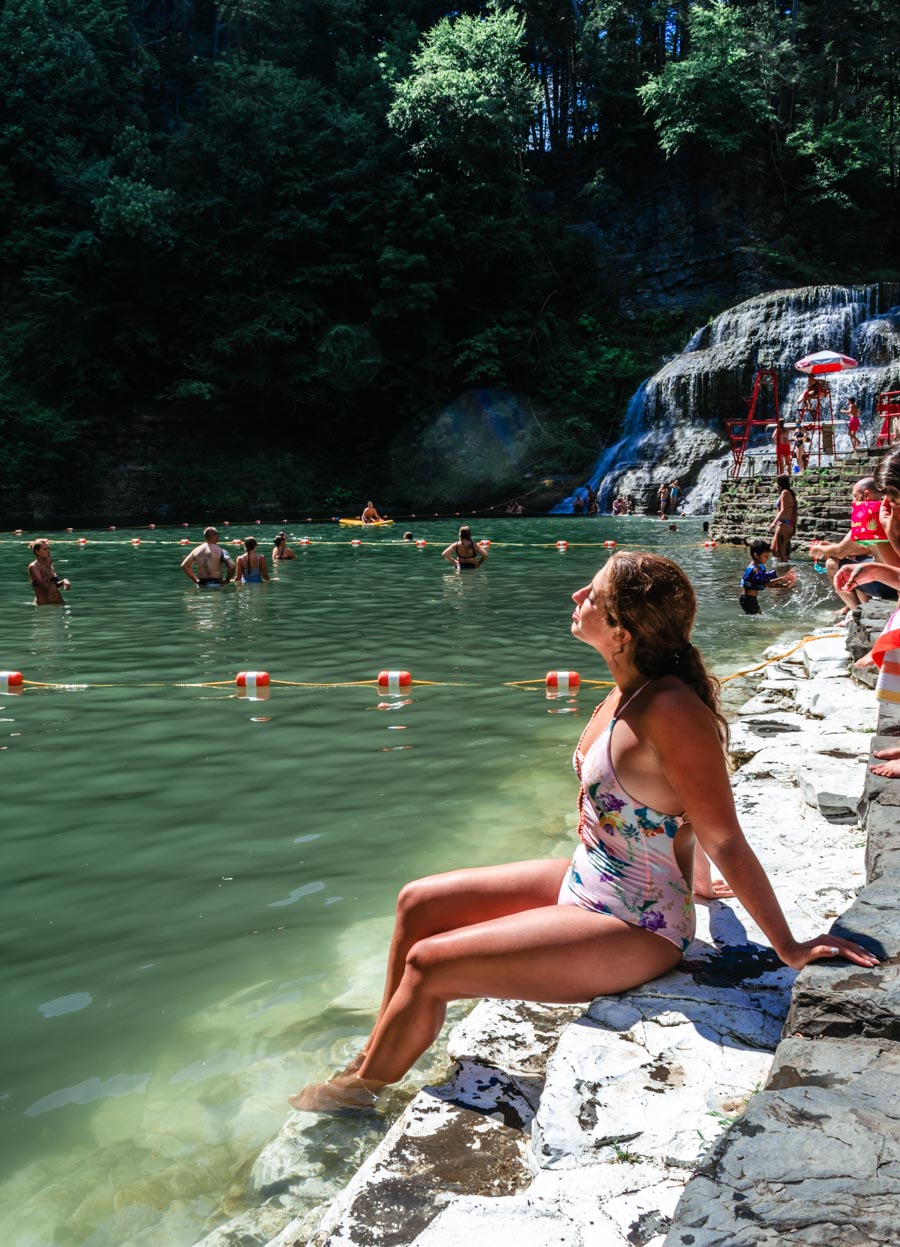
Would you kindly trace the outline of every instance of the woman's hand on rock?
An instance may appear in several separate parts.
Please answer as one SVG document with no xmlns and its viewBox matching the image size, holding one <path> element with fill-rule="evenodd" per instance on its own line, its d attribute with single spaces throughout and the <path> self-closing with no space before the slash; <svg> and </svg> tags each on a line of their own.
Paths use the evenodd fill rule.
<svg viewBox="0 0 900 1247">
<path fill-rule="evenodd" d="M 867 968 L 871 968 L 879 964 L 879 959 L 866 949 L 853 942 L 834 935 L 822 934 L 802 942 L 792 940 L 790 944 L 778 952 L 779 958 L 792 968 L 798 970 L 810 963 L 819 960 L 841 957 Z"/>
</svg>

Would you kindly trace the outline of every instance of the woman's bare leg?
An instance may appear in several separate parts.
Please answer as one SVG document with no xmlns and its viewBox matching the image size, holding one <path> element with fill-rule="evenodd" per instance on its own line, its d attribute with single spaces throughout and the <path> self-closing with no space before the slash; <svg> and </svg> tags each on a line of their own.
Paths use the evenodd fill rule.
<svg viewBox="0 0 900 1247">
<path fill-rule="evenodd" d="M 403 976 L 409 951 L 419 941 L 430 936 L 508 914 L 555 903 L 563 879 L 569 866 L 569 859 L 540 859 L 496 866 L 457 870 L 412 881 L 401 890 L 397 902 L 395 924 L 389 951 L 385 987 L 373 1035 Z M 370 1046 L 367 1040 L 362 1052 L 349 1063 L 343 1074 L 357 1073 Z"/>
<path fill-rule="evenodd" d="M 355 1107 L 387 1083 L 399 1080 L 435 1039 L 443 1023 L 447 1004 L 452 1000 L 482 996 L 573 1003 L 623 991 L 657 977 L 676 965 L 682 956 L 677 946 L 661 937 L 611 917 L 572 906 L 550 904 L 478 923 L 422 939 L 409 950 L 402 977 L 374 1030 L 358 1074 L 341 1075 L 329 1083 L 310 1087 L 290 1101 L 297 1108 L 316 1110 Z"/>
</svg>

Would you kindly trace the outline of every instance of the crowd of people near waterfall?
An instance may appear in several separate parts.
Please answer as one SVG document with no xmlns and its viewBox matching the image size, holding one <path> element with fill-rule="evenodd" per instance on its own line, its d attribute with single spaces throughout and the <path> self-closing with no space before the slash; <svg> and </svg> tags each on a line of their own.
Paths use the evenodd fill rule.
<svg viewBox="0 0 900 1247">
<path fill-rule="evenodd" d="M 815 573 L 826 576 L 842 604 L 834 623 L 847 624 L 853 609 L 875 598 L 895 605 L 879 639 L 869 652 L 855 662 L 857 668 L 878 666 L 876 698 L 900 704 L 900 610 L 896 606 L 900 597 L 900 448 L 886 452 L 874 475 L 861 476 L 853 485 L 847 503 L 847 531 L 838 541 L 815 540 L 807 547 Z M 741 578 L 740 607 L 748 616 L 761 614 L 759 595 L 765 589 L 791 589 L 798 581 L 797 569 L 776 570 L 766 567 L 770 559 L 783 567 L 789 562 L 796 533 L 798 502 L 789 475 L 777 476 L 778 497 L 775 517 L 769 527 L 770 538 L 754 538 L 749 544 L 750 561 Z M 900 747 L 875 751 L 880 760 L 872 769 L 875 774 L 900 779 Z"/>
</svg>

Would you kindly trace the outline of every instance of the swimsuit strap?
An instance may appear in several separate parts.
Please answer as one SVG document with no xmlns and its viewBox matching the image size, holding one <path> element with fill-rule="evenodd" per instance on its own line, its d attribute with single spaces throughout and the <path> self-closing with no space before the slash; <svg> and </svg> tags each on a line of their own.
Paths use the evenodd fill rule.
<svg viewBox="0 0 900 1247">
<path fill-rule="evenodd" d="M 610 722 L 610 727 L 621 716 L 624 711 L 631 703 L 650 683 L 655 682 L 651 679 L 647 679 L 635 692 L 630 695 L 624 703 L 620 705 L 617 711 L 613 716 Z"/>
</svg>

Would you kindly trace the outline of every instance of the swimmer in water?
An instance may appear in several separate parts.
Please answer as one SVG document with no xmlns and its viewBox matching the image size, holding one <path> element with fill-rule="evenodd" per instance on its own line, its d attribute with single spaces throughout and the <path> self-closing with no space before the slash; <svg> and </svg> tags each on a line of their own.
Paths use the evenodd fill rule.
<svg viewBox="0 0 900 1247">
<path fill-rule="evenodd" d="M 272 555 L 273 562 L 287 560 L 291 560 L 296 558 L 295 552 L 287 545 L 286 534 L 283 530 L 274 539 Z"/>
<path fill-rule="evenodd" d="M 218 531 L 213 525 L 204 530 L 205 541 L 193 549 L 182 562 L 181 566 L 186 575 L 200 588 L 216 588 L 228 583 L 233 575 L 235 566 L 233 558 L 218 544 Z M 225 567 L 225 580 L 221 578 Z M 193 569 L 196 564 L 196 575 Z"/>
<path fill-rule="evenodd" d="M 31 543 L 31 549 L 35 556 L 34 561 L 28 565 L 28 574 L 35 594 L 34 605 L 59 605 L 64 603 L 60 590 L 68 590 L 71 582 L 66 578 L 57 576 L 52 560 L 49 539 L 38 539 Z"/>
<path fill-rule="evenodd" d="M 773 549 L 767 541 L 757 539 L 750 543 L 749 547 L 751 562 L 742 575 L 740 605 L 745 614 L 752 615 L 761 614 L 758 599 L 758 592 L 767 587 L 791 587 L 797 582 L 797 573 L 793 568 L 780 577 L 776 571 L 766 571 L 765 564 Z"/>
<path fill-rule="evenodd" d="M 455 566 L 457 570 L 472 569 L 479 567 L 487 558 L 487 552 L 482 544 L 475 542 L 472 537 L 471 530 L 468 525 L 462 525 L 459 530 L 458 540 L 447 547 L 441 554 L 444 559 Z"/>
<path fill-rule="evenodd" d="M 235 577 L 235 583 L 260 583 L 269 579 L 265 556 L 256 552 L 258 543 L 253 536 L 244 539 L 245 553 L 239 557 L 236 564 Z"/>
</svg>

